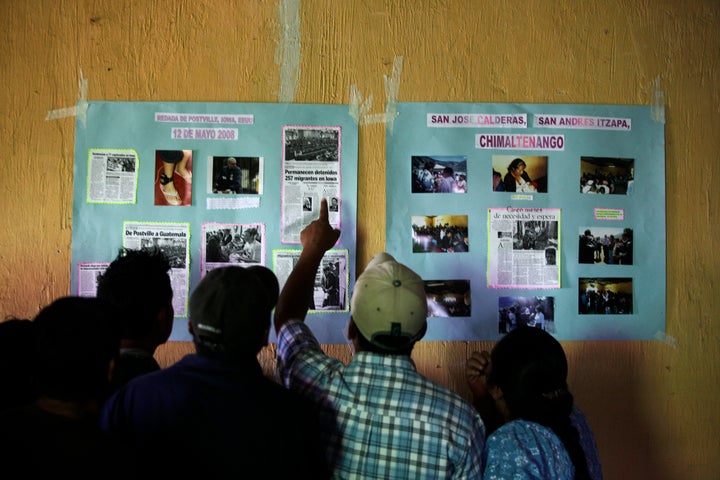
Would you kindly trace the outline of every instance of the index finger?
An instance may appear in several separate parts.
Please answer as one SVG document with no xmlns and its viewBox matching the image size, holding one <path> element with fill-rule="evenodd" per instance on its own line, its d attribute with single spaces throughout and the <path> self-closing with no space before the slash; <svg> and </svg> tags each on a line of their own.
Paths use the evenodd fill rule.
<svg viewBox="0 0 720 480">
<path fill-rule="evenodd" d="M 326 198 L 322 198 L 320 203 L 319 220 L 323 222 L 328 222 L 328 209 L 327 200 Z"/>
</svg>

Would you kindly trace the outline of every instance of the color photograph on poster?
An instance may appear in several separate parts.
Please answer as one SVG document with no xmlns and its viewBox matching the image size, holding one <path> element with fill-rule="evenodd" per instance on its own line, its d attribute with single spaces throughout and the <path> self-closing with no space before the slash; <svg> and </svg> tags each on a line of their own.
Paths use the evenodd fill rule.
<svg viewBox="0 0 720 480">
<path fill-rule="evenodd" d="M 467 190 L 467 157 L 463 156 L 411 156 L 412 165 L 411 170 L 412 174 L 411 183 L 411 187 L 412 193 L 465 193 Z"/>
<path fill-rule="evenodd" d="M 526 326 L 533 327 L 547 331 L 555 334 L 554 306 L 554 297 L 538 296 L 502 296 L 498 298 L 498 333 L 505 334 L 519 327 Z"/>
<path fill-rule="evenodd" d="M 471 314 L 471 305 L 470 280 L 457 279 L 455 280 L 424 280 L 427 301 L 428 317 L 469 317 Z"/>
<path fill-rule="evenodd" d="M 155 205 L 162 206 L 188 206 L 192 204 L 192 150 L 156 150 L 155 155 Z"/>
<path fill-rule="evenodd" d="M 469 252 L 468 223 L 468 215 L 428 215 L 426 216 L 412 216 L 412 249 L 413 253 L 446 253 Z"/>
<path fill-rule="evenodd" d="M 634 182 L 634 159 L 625 158 L 588 157 L 584 156 L 580 160 L 580 168 L 581 172 L 580 185 L 580 192 L 584 194 L 602 194 L 627 195 L 631 194 Z"/>
<path fill-rule="evenodd" d="M 548 156 L 526 156 L 504 155 L 495 155 L 492 157 L 493 191 L 517 192 L 532 193 L 546 193 L 548 182 Z"/>
<path fill-rule="evenodd" d="M 263 159 L 260 157 L 248 157 L 236 155 L 234 156 L 216 156 L 210 157 L 208 164 L 209 171 L 208 176 L 209 184 L 207 189 L 207 193 L 236 195 L 241 194 L 262 194 L 262 183 Z"/>
<path fill-rule="evenodd" d="M 579 227 L 578 262 L 584 264 L 629 265 L 633 264 L 633 231 L 631 228 L 615 227 L 588 227 Z"/>
<path fill-rule="evenodd" d="M 581 315 L 629 315 L 633 313 L 633 278 L 578 278 L 578 313 Z"/>
</svg>

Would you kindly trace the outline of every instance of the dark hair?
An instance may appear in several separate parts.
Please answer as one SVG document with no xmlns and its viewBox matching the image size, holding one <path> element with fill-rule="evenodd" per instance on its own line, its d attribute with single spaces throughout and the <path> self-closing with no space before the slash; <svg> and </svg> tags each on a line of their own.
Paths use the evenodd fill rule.
<svg viewBox="0 0 720 480">
<path fill-rule="evenodd" d="M 503 398 L 512 417 L 531 421 L 550 428 L 562 441 L 575 467 L 576 479 L 584 479 L 589 478 L 587 463 L 577 432 L 570 419 L 574 400 L 568 389 L 567 380 L 568 365 L 564 351 L 560 343 L 546 331 L 526 326 L 517 328 L 503 337 L 492 350 L 491 357 L 492 367 L 488 383 L 502 389 Z"/>
<path fill-rule="evenodd" d="M 520 158 L 516 158 L 511 161 L 507 168 L 508 172 L 511 172 L 517 168 L 522 165 L 522 166 L 527 167 L 526 162 Z"/>
<path fill-rule="evenodd" d="M 120 323 L 115 309 L 106 302 L 97 298 L 68 296 L 59 298 L 42 309 L 34 319 L 35 337 L 33 352 L 35 359 L 37 386 L 40 394 L 52 398 L 67 401 L 80 401 L 90 399 L 101 399 L 108 392 L 110 361 L 118 355 L 120 341 Z"/>
<path fill-rule="evenodd" d="M 3 393 L 0 397 L 0 411 L 13 407 L 31 403 L 36 397 L 35 386 L 32 379 L 33 372 L 32 365 L 34 358 L 33 352 L 34 338 L 34 323 L 28 319 L 12 317 L 0 322 L 0 382 L 3 386 Z"/>
<path fill-rule="evenodd" d="M 152 329 L 158 312 L 164 307 L 171 304 L 173 293 L 169 274 L 170 264 L 165 254 L 158 248 L 137 250 L 122 248 L 116 258 L 98 278 L 97 297 L 105 300 L 120 311 L 124 319 L 123 338 L 137 339 L 148 333 Z"/>
</svg>

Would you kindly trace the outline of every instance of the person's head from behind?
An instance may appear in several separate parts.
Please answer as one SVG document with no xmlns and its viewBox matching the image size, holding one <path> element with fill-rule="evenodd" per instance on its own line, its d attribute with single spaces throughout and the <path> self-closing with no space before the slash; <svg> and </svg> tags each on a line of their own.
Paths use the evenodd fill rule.
<svg viewBox="0 0 720 480">
<path fill-rule="evenodd" d="M 550 426 L 566 420 L 571 412 L 573 401 L 572 394 L 568 391 L 567 380 L 568 364 L 563 348 L 555 338 L 544 330 L 524 326 L 514 330 L 506 335 L 496 344 L 491 353 L 491 371 L 487 380 L 499 410 L 509 420 L 519 418 Z"/>
<path fill-rule="evenodd" d="M 32 380 L 32 365 L 34 358 L 32 351 L 34 343 L 34 323 L 28 319 L 8 318 L 0 323 L 0 382 L 3 386 L 4 391 L 0 398 L 0 410 L 30 403 L 35 399 L 35 387 Z"/>
<path fill-rule="evenodd" d="M 108 392 L 109 380 L 113 362 L 119 351 L 121 332 L 120 320 L 115 309 L 106 302 L 97 298 L 68 296 L 59 298 L 41 310 L 34 319 L 35 337 L 33 352 L 35 359 L 36 377 L 40 396 L 60 401 L 84 403 L 88 401 L 102 401 Z"/>
<path fill-rule="evenodd" d="M 443 176 L 447 178 L 451 178 L 454 176 L 454 172 L 453 168 L 449 167 L 445 167 L 443 170 Z"/>
<path fill-rule="evenodd" d="M 169 274 L 170 264 L 164 253 L 158 248 L 140 250 L 122 249 L 116 258 L 98 279 L 97 297 L 105 300 L 121 312 L 123 323 L 123 338 L 131 340 L 147 339 L 153 348 L 167 341 L 171 332 L 174 313 L 172 303 L 173 293 Z"/>
<path fill-rule="evenodd" d="M 427 328 L 427 300 L 423 279 L 406 266 L 397 262 L 392 256 L 384 252 L 374 256 L 363 273 L 357 278 L 351 300 L 351 316 L 349 336 L 360 350 L 368 350 L 381 353 L 410 355 L 415 343 L 423 337 Z"/>
<path fill-rule="evenodd" d="M 267 343 L 271 321 L 271 313 L 277 302 L 279 291 L 279 285 L 275 274 L 269 269 L 263 266 L 253 266 L 246 268 L 235 266 L 212 269 L 203 278 L 194 290 L 189 301 L 189 326 L 198 355 L 230 361 L 255 357 Z"/>
</svg>

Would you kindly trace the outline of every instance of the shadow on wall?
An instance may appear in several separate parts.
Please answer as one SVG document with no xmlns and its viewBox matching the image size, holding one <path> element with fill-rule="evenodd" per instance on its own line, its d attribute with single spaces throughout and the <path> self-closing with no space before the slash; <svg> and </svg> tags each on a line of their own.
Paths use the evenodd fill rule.
<svg viewBox="0 0 720 480">
<path fill-rule="evenodd" d="M 662 467 L 666 463 L 650 435 L 653 424 L 660 420 L 648 418 L 648 413 L 643 407 L 643 381 L 640 372 L 645 370 L 644 365 L 638 365 L 638 350 L 647 343 L 604 341 L 600 342 L 561 342 L 568 358 L 569 368 L 569 386 L 575 397 L 576 404 L 586 415 L 595 435 L 603 468 L 604 479 L 638 479 L 673 480 L 678 478 L 677 473 L 668 471 Z"/>
</svg>

